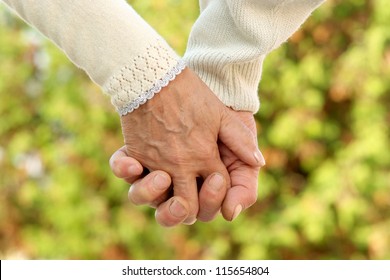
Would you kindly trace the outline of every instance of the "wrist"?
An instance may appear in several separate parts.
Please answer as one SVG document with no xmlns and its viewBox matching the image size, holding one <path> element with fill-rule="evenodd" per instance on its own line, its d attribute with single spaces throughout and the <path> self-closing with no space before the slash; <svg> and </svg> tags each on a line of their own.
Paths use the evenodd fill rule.
<svg viewBox="0 0 390 280">
<path fill-rule="evenodd" d="M 132 59 L 129 63 L 124 66 L 116 73 L 104 84 L 103 89 L 107 94 L 111 96 L 111 102 L 121 116 L 132 112 L 151 99 L 173 80 L 185 68 L 185 64 L 166 43 L 165 41 L 159 40 L 152 44 L 142 53 Z"/>
</svg>

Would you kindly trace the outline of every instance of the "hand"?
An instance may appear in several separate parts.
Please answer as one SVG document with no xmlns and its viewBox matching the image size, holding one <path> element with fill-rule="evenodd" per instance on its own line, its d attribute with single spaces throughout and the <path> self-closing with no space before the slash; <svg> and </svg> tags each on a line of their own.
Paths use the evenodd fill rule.
<svg viewBox="0 0 390 280">
<path fill-rule="evenodd" d="M 258 178 L 260 167 L 248 165 L 248 164 L 240 160 L 227 146 L 220 142 L 219 147 L 221 158 L 228 170 L 231 182 L 231 186 L 228 190 L 222 206 L 222 214 L 226 220 L 233 220 L 243 211 L 255 203 L 257 199 Z M 257 138 L 256 123 L 253 114 L 250 112 L 234 112 L 235 115 L 239 117 L 242 122 L 249 128 L 253 135 L 254 139 L 257 144 Z M 265 162 L 263 157 L 262 166 L 264 166 Z"/>
<path fill-rule="evenodd" d="M 179 200 L 183 199 L 188 202 L 188 215 L 183 222 L 191 224 L 196 221 L 199 209 L 198 190 L 195 178 L 206 178 L 215 173 L 221 174 L 225 186 L 219 190 L 225 193 L 230 184 L 229 174 L 220 158 L 217 141 L 224 144 L 228 149 L 242 161 L 251 166 L 258 168 L 261 164 L 261 154 L 250 130 L 224 106 L 203 82 L 190 69 L 185 69 L 180 75 L 152 99 L 133 112 L 121 118 L 122 128 L 126 149 L 126 154 L 135 159 L 149 170 L 164 170 L 172 179 L 174 196 Z M 217 212 L 217 209 L 206 209 L 207 212 Z M 165 201 L 161 207 L 165 209 Z M 202 187 L 199 198 L 202 196 Z M 183 207 L 187 208 L 184 202 Z"/>
<path fill-rule="evenodd" d="M 213 185 L 211 180 L 206 180 L 202 187 L 199 197 L 200 209 L 198 219 L 204 221 L 212 220 L 216 213 L 207 211 L 208 206 L 212 209 L 219 209 L 221 205 L 221 201 L 225 198 L 222 209 L 223 216 L 228 220 L 233 220 L 240 212 L 253 204 L 257 198 L 257 180 L 259 171 L 259 167 L 253 167 L 241 161 L 224 145 L 220 143 L 219 148 L 223 162 L 226 164 L 231 178 L 232 188 L 228 189 L 226 197 L 221 197 L 222 193 L 213 191 L 218 183 Z M 132 202 L 139 205 L 144 204 L 157 208 L 156 217 L 161 224 L 170 225 L 175 225 L 181 223 L 181 217 L 175 216 L 179 212 L 171 211 L 166 207 L 159 207 L 160 203 L 168 199 L 174 200 L 176 198 L 170 198 L 168 191 L 170 186 L 170 179 L 169 175 L 161 171 L 155 171 L 142 178 L 143 167 L 139 162 L 127 156 L 124 146 L 111 156 L 110 163 L 111 169 L 117 177 L 125 179 L 129 184 L 133 184 L 130 189 L 129 197 Z M 232 111 L 252 132 L 254 138 L 257 138 L 255 122 L 253 115 L 249 112 L 238 112 Z M 188 210 L 183 205 L 183 214 Z M 181 201 L 182 205 L 186 203 Z M 171 200 L 168 204 L 172 204 Z M 264 165 L 263 157 L 262 161 Z"/>
<path fill-rule="evenodd" d="M 174 226 L 182 223 L 189 214 L 189 206 L 186 200 L 180 197 L 172 196 L 171 187 L 171 178 L 165 171 L 154 171 L 144 176 L 142 166 L 136 159 L 127 156 L 125 147 L 123 146 L 112 155 L 110 161 L 110 166 L 114 174 L 119 178 L 121 178 L 131 185 L 128 196 L 130 201 L 136 205 L 147 205 L 156 209 L 156 219 L 162 226 Z M 210 212 L 210 220 L 217 214 L 225 197 L 226 193 L 223 189 L 225 185 L 223 178 L 219 173 L 214 173 L 217 177 L 209 176 L 202 185 L 201 192 L 205 194 L 199 202 L 200 208 Z M 218 181 L 218 177 L 222 179 Z M 209 209 L 216 209 L 211 211 Z"/>
</svg>

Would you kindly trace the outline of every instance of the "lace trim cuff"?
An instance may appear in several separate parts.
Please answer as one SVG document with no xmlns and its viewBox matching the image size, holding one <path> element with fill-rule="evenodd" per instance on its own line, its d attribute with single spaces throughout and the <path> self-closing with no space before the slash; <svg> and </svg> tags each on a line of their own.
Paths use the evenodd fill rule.
<svg viewBox="0 0 390 280">
<path fill-rule="evenodd" d="M 185 68 L 185 62 L 179 58 L 175 52 L 171 49 L 165 41 L 158 39 L 153 42 L 141 53 L 129 60 L 127 64 L 123 67 L 108 80 L 103 87 L 104 92 L 111 96 L 111 100 L 116 109 L 121 116 L 125 115 L 133 111 L 150 99 L 156 94 L 171 81 Z"/>
<path fill-rule="evenodd" d="M 137 109 L 151 99 L 165 87 L 169 84 L 169 82 L 174 80 L 178 74 L 179 75 L 185 68 L 187 66 L 183 60 L 179 60 L 176 66 L 173 67 L 164 77 L 157 81 L 153 87 L 143 93 L 129 104 L 121 108 L 117 108 L 117 112 L 122 116 L 132 112 Z"/>
</svg>

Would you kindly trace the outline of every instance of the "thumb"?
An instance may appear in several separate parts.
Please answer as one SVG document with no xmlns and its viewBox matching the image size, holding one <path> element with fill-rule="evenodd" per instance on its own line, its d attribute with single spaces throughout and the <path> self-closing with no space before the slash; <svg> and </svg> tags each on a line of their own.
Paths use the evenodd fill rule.
<svg viewBox="0 0 390 280">
<path fill-rule="evenodd" d="M 240 160 L 252 166 L 256 166 L 260 167 L 265 165 L 265 161 L 263 156 L 258 148 L 256 139 L 254 134 L 236 117 L 232 114 L 226 109 L 222 113 L 220 130 L 219 131 L 219 140 L 225 144 Z"/>
</svg>

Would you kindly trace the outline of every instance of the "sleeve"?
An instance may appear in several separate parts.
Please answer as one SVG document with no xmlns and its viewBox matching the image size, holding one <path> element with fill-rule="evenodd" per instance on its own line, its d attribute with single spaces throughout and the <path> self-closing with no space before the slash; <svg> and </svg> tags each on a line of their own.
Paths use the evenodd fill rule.
<svg viewBox="0 0 390 280">
<path fill-rule="evenodd" d="M 60 48 L 64 51 L 72 62 L 87 72 L 91 79 L 103 88 L 110 97 L 113 104 L 121 116 L 134 110 L 151 98 L 179 74 L 185 68 L 184 63 L 168 45 L 124 0 L 2 0 L 22 18 L 50 39 Z"/>
<path fill-rule="evenodd" d="M 237 110 L 257 112 L 260 105 L 257 92 L 262 72 L 262 65 L 266 55 L 278 47 L 290 37 L 319 5 L 326 0 L 200 0 L 201 14 L 192 29 L 184 58 L 188 66 L 193 69 L 220 99 L 225 105 Z"/>
</svg>

